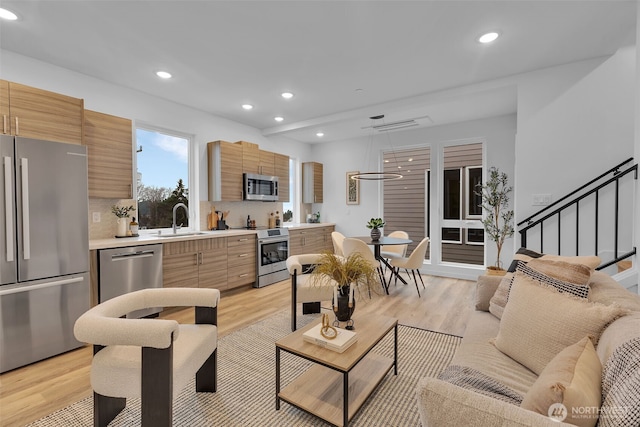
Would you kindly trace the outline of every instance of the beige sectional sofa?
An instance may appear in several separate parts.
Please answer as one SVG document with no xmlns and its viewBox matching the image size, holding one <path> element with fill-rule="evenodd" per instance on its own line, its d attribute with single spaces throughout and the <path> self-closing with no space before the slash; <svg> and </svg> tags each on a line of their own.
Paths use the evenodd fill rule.
<svg viewBox="0 0 640 427">
<path fill-rule="evenodd" d="M 596 381 L 603 405 L 594 408 L 589 406 L 570 408 L 564 413 L 551 411 L 545 414 L 522 408 L 514 396 L 530 400 L 528 393 L 541 375 L 548 375 L 547 371 L 542 371 L 530 360 L 530 355 L 514 352 L 521 363 L 498 349 L 496 338 L 505 333 L 505 322 L 517 314 L 510 305 L 516 297 L 514 281 L 501 320 L 489 311 L 490 302 L 503 279 L 498 276 L 480 276 L 476 288 L 476 310 L 471 316 L 461 344 L 449 367 L 440 378 L 424 378 L 418 384 L 417 397 L 422 426 L 554 426 L 562 425 L 637 426 L 640 419 L 640 333 L 640 297 L 626 290 L 606 274 L 591 270 L 588 280 L 588 302 L 580 301 L 589 310 L 619 310 L 606 314 L 613 317 L 596 333 L 589 333 L 583 342 L 587 354 L 586 341 L 595 342 L 595 352 L 602 368 L 602 378 L 588 378 L 598 376 L 572 374 L 571 380 Z M 568 331 L 581 339 L 582 331 L 576 332 L 571 328 L 582 328 L 588 321 L 588 315 L 574 314 L 548 330 L 543 330 L 552 316 L 562 316 L 572 310 L 563 308 L 563 302 L 543 309 L 535 308 L 527 315 L 529 325 L 519 326 L 523 329 L 516 345 L 524 344 L 530 347 L 524 349 L 533 354 L 543 350 L 542 345 L 554 346 L 543 341 Z M 538 299 L 528 296 L 521 307 L 521 311 L 535 305 Z M 554 391 L 568 396 L 570 387 L 556 384 Z M 551 365 L 561 363 L 559 355 L 543 367 L 551 372 Z M 549 384 L 538 384 L 538 388 L 549 391 Z M 589 387 L 577 384 L 580 393 Z M 572 424 L 565 423 L 567 414 Z M 576 297 L 561 296 L 573 301 Z M 547 293 L 543 296 L 557 297 Z"/>
</svg>

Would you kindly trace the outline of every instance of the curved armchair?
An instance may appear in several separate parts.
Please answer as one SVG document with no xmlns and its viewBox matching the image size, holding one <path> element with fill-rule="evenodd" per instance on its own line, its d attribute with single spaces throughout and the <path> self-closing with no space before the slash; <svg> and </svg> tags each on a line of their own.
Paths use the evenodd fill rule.
<svg viewBox="0 0 640 427">
<path fill-rule="evenodd" d="M 291 331 L 297 330 L 297 303 L 303 303 L 303 314 L 320 313 L 320 301 L 332 300 L 333 296 L 335 282 L 328 281 L 320 283 L 311 283 L 309 277 L 314 265 L 317 265 L 321 256 L 320 254 L 304 254 L 290 256 L 285 263 L 291 276 Z"/>
<path fill-rule="evenodd" d="M 380 249 L 380 256 L 388 260 L 392 259 L 406 257 L 407 245 L 382 245 Z M 407 239 L 409 238 L 409 234 L 404 231 L 393 231 L 387 236 L 389 237 Z"/>
<path fill-rule="evenodd" d="M 217 309 L 220 293 L 215 289 L 172 288 L 136 290 L 106 301 L 85 312 L 75 323 L 74 333 L 77 340 L 94 344 L 94 355 L 91 367 L 91 384 L 94 391 L 94 426 L 106 426 L 126 405 L 126 398 L 141 397 L 142 426 L 172 426 L 172 400 L 191 379 L 196 375 L 196 392 L 215 392 L 217 385 Z M 167 319 L 126 319 L 126 314 L 141 309 L 171 306 L 195 306 L 196 324 L 190 325 Z"/>
<path fill-rule="evenodd" d="M 410 256 L 401 258 L 391 259 L 391 265 L 399 270 L 400 268 L 404 269 L 408 276 L 411 269 L 413 275 L 413 279 L 419 296 L 420 298 L 420 293 L 416 277 L 416 271 L 418 271 L 418 275 L 424 289 L 425 287 L 422 277 L 420 274 L 419 269 L 423 265 L 430 238 L 425 237 L 412 252 Z"/>
<path fill-rule="evenodd" d="M 344 256 L 343 245 L 343 244 L 345 237 L 342 233 L 335 231 L 331 233 L 332 240 L 335 254 L 340 256 Z"/>
</svg>

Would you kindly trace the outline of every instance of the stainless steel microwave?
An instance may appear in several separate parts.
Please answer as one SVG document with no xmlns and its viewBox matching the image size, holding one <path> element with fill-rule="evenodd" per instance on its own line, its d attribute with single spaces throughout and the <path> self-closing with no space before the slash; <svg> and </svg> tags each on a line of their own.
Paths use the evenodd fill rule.
<svg viewBox="0 0 640 427">
<path fill-rule="evenodd" d="M 247 173 L 243 173 L 243 192 L 244 200 L 267 201 L 278 201 L 278 176 L 271 176 Z"/>
</svg>

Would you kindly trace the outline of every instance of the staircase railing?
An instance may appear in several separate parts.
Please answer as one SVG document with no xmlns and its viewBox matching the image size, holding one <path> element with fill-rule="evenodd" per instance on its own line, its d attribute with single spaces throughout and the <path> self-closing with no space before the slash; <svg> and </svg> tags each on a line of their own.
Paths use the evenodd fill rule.
<svg viewBox="0 0 640 427">
<path fill-rule="evenodd" d="M 535 227 L 539 227 L 540 245 L 540 251 L 544 252 L 545 221 L 555 220 L 557 224 L 557 253 L 561 254 L 562 242 L 562 214 L 575 207 L 575 215 L 571 218 L 575 223 L 575 255 L 579 255 L 580 243 L 580 202 L 593 194 L 595 206 L 594 219 L 595 229 L 593 234 L 595 251 L 594 255 L 598 255 L 599 245 L 600 194 L 604 191 L 614 191 L 613 210 L 614 214 L 613 249 L 613 259 L 602 264 L 596 269 L 601 270 L 636 254 L 636 246 L 621 255 L 619 252 L 620 212 L 620 181 L 626 176 L 633 173 L 633 179 L 638 180 L 638 164 L 633 164 L 633 158 L 629 158 L 566 195 L 558 200 L 518 223 L 518 227 L 525 226 L 518 230 L 522 247 L 527 247 L 527 233 Z"/>
</svg>

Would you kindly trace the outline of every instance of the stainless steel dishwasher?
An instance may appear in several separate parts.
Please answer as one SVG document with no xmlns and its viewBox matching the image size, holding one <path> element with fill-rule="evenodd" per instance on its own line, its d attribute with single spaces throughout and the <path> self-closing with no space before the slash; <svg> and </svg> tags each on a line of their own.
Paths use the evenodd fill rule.
<svg viewBox="0 0 640 427">
<path fill-rule="evenodd" d="M 162 244 L 148 245 L 113 249 L 99 250 L 98 258 L 99 266 L 98 302 L 103 302 L 120 295 L 134 291 L 149 288 L 161 288 L 163 284 L 162 267 Z M 153 315 L 160 312 L 163 308 L 154 308 L 146 310 L 140 310 L 127 314 L 128 319 Z"/>
</svg>

